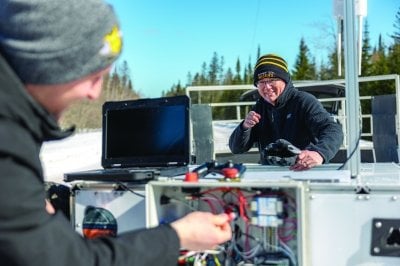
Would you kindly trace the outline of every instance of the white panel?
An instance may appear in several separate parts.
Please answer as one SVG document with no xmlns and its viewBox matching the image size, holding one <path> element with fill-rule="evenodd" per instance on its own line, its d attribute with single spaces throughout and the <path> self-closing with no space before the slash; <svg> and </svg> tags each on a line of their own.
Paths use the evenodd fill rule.
<svg viewBox="0 0 400 266">
<path fill-rule="evenodd" d="M 134 191 L 137 195 L 129 191 L 98 190 L 94 189 L 92 190 L 79 190 L 75 191 L 75 200 L 74 204 L 75 212 L 74 223 L 76 231 L 82 234 L 82 224 L 84 217 L 85 210 L 87 206 L 100 207 L 110 211 L 116 220 L 118 227 L 118 234 L 132 230 L 145 227 L 145 204 L 144 197 L 139 196 L 145 194 L 143 190 Z"/>
<path fill-rule="evenodd" d="M 337 18 L 341 18 L 341 20 L 344 16 L 344 0 L 333 0 L 333 10 L 334 16 Z"/>
<path fill-rule="evenodd" d="M 395 192 L 380 192 L 374 191 L 369 195 L 357 195 L 351 191 L 347 193 L 326 193 L 313 191 L 310 196 L 308 221 L 309 245 L 311 256 L 312 265 L 315 266 L 362 266 L 389 266 L 400 265 L 400 258 L 370 256 L 370 250 L 372 219 L 379 218 L 400 219 L 400 193 L 392 194 Z"/>
<path fill-rule="evenodd" d="M 367 17 L 367 0 L 356 0 L 355 3 L 355 11 L 357 16 Z"/>
</svg>

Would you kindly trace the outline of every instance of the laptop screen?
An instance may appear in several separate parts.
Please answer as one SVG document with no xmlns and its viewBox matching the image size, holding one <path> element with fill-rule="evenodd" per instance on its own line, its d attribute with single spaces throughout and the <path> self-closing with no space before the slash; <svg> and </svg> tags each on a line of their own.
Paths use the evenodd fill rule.
<svg viewBox="0 0 400 266">
<path fill-rule="evenodd" d="M 133 167 L 150 166 L 159 167 L 189 164 L 190 158 L 190 124 L 189 119 L 190 99 L 186 96 L 177 96 L 173 97 L 153 98 L 124 101 L 106 102 L 103 106 L 103 126 L 102 165 L 105 168 L 118 167 Z"/>
</svg>

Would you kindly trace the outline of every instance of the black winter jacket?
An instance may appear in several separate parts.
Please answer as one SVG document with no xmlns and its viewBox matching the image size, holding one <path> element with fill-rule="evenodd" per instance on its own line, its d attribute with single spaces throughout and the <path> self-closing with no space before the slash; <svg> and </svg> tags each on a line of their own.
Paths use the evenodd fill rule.
<svg viewBox="0 0 400 266">
<path fill-rule="evenodd" d="M 45 191 L 42 168 L 39 156 L 41 146 L 44 141 L 64 138 L 73 132 L 62 132 L 57 124 L 56 120 L 31 98 L 19 80 L 0 55 L 0 264 L 10 266 L 17 265 L 28 266 L 97 265 L 140 265 L 176 265 L 179 254 L 179 240 L 175 231 L 169 226 L 162 226 L 147 230 L 140 230 L 120 235 L 118 238 L 101 238 L 90 240 L 84 239 L 74 231 L 69 221 L 60 213 L 49 215 L 45 210 Z"/>
<path fill-rule="evenodd" d="M 323 158 L 325 164 L 333 158 L 339 149 L 343 139 L 342 126 L 335 121 L 314 96 L 306 92 L 299 91 L 289 82 L 283 92 L 278 98 L 275 106 L 260 98 L 253 107 L 252 110 L 260 114 L 261 118 L 260 122 L 252 128 L 245 130 L 242 128 L 243 120 L 237 127 L 230 136 L 229 143 L 229 147 L 234 154 L 247 152 L 256 143 L 260 152 L 260 162 L 263 163 L 261 152 L 268 144 L 274 142 L 278 139 L 285 139 L 302 150 L 306 150 L 317 151 Z"/>
</svg>

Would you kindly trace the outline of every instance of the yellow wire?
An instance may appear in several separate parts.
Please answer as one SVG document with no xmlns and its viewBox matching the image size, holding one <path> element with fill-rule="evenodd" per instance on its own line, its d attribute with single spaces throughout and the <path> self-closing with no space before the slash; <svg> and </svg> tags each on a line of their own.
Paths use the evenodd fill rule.
<svg viewBox="0 0 400 266">
<path fill-rule="evenodd" d="M 217 265 L 215 266 L 221 266 L 221 265 L 216 255 L 213 255 L 215 264 Z"/>
</svg>

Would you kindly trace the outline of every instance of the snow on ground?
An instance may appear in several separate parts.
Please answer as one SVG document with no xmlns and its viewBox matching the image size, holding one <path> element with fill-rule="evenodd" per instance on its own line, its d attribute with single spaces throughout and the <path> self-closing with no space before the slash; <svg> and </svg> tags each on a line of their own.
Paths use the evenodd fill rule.
<svg viewBox="0 0 400 266">
<path fill-rule="evenodd" d="M 59 183 L 63 183 L 63 174 L 69 172 L 82 171 L 101 168 L 101 130 L 96 130 L 96 131 L 77 133 L 70 137 L 63 140 L 57 141 L 46 142 L 43 144 L 40 156 L 43 164 L 45 180 Z"/>
<path fill-rule="evenodd" d="M 99 130 L 88 132 L 76 133 L 71 137 L 58 141 L 45 142 L 43 146 L 40 154 L 44 170 L 44 176 L 46 181 L 61 183 L 63 183 L 63 177 L 64 173 L 90 170 L 101 168 L 101 157 L 102 133 L 100 128 Z M 213 122 L 214 146 L 215 153 L 224 153 L 229 152 L 228 141 L 231 133 L 238 123 Z"/>
</svg>

